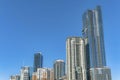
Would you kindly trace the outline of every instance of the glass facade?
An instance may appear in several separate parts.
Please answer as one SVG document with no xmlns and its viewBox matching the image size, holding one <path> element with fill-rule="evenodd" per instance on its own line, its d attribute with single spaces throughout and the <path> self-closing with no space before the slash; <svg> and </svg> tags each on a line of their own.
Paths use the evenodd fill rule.
<svg viewBox="0 0 120 80">
<path fill-rule="evenodd" d="M 95 67 L 99 67 L 106 66 L 105 52 L 104 45 L 104 37 L 103 32 L 102 19 L 101 14 L 102 16 L 100 6 L 97 6 L 96 9 L 92 10 L 88 10 L 88 11 L 84 13 L 83 18 L 83 29 L 82 34 L 83 32 L 83 37 L 88 39 L 89 50 L 90 60 L 90 66 L 91 68 Z"/>
<path fill-rule="evenodd" d="M 110 69 L 106 67 L 105 49 L 104 46 L 104 35 L 103 28 L 102 17 L 101 10 L 100 6 L 98 6 L 93 10 L 87 10 L 83 15 L 83 28 L 82 33 L 85 40 L 86 51 L 86 55 L 88 56 L 86 56 L 88 60 L 86 60 L 87 62 L 87 79 L 90 80 L 111 80 L 111 74 Z"/>
<path fill-rule="evenodd" d="M 38 71 L 37 70 L 37 68 L 42 68 L 43 62 L 43 57 L 41 53 L 35 53 L 34 56 L 34 72 Z"/>
<path fill-rule="evenodd" d="M 101 68 L 91 68 L 90 70 L 90 74 L 91 80 L 111 80 L 111 72 L 109 68 L 105 67 Z"/>
<path fill-rule="evenodd" d="M 56 60 L 54 64 L 54 80 L 60 80 L 61 77 L 65 76 L 65 62 L 62 60 Z"/>
</svg>

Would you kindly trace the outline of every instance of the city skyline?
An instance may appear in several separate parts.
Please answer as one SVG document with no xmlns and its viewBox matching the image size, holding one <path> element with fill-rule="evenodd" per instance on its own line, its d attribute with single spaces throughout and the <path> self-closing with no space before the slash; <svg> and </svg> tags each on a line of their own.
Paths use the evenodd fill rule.
<svg viewBox="0 0 120 80">
<path fill-rule="evenodd" d="M 0 22 L 1 20 L 0 29 L 0 37 L 1 35 L 0 44 L 0 54 L 1 58 L 0 59 L 1 63 L 0 70 L 0 76 L 1 74 L 0 80 L 8 80 L 10 75 L 12 74 L 16 74 L 20 71 L 19 70 L 22 65 L 33 65 L 33 53 L 41 51 L 43 54 L 44 57 L 45 55 L 43 67 L 48 66 L 48 67 L 52 67 L 52 65 L 53 61 L 59 59 L 59 58 L 65 60 L 65 41 L 67 36 L 81 36 L 82 26 L 82 21 L 81 16 L 85 10 L 89 9 L 93 9 L 97 4 L 101 5 L 102 9 L 104 26 L 105 42 L 107 65 L 111 68 L 112 72 L 112 76 L 115 80 L 119 79 L 119 74 L 118 70 L 120 65 L 116 62 L 119 60 L 119 37 L 114 35 L 115 33 L 119 32 L 119 26 L 118 28 L 119 22 L 119 9 L 118 11 L 119 4 L 118 6 L 119 1 L 110 1 L 110 3 L 106 2 L 108 1 L 101 1 L 90 1 L 92 2 L 86 1 L 65 1 L 65 3 L 61 3 L 64 1 L 57 1 L 46 3 L 48 2 L 40 1 L 34 1 L 36 2 L 28 1 L 15 1 L 17 2 L 11 1 L 7 1 L 9 2 L 1 1 L 0 3 L 1 11 L 1 15 Z M 49 56 L 49 61 L 48 59 Z"/>
<path fill-rule="evenodd" d="M 107 66 L 106 61 L 104 43 L 104 35 L 103 30 L 102 13 L 101 8 L 98 4 L 95 9 L 87 10 L 83 15 L 83 24 L 82 37 L 68 37 L 66 41 L 66 76 L 65 73 L 65 64 L 64 60 L 56 60 L 53 65 L 53 70 L 54 78 L 53 80 L 63 80 L 67 78 L 67 80 L 112 80 L 111 71 L 111 69 Z M 38 79 L 42 79 L 42 80 L 46 79 L 49 80 L 53 75 L 51 77 L 50 74 L 51 71 L 45 68 L 42 68 L 43 61 L 43 57 L 41 53 L 35 53 L 34 56 L 34 62 L 33 69 L 34 69 L 32 78 L 30 74 L 30 70 L 25 70 L 25 67 L 22 68 L 20 76 L 20 80 L 26 80 L 30 80 L 31 78 L 34 80 L 37 78 Z M 10 80 L 13 78 L 14 80 L 14 76 L 12 77 L 11 75 L 10 79 L 11 78 Z M 27 71 L 27 79 L 26 78 L 26 71 Z M 28 75 L 29 73 L 29 77 Z"/>
<path fill-rule="evenodd" d="M 9 76 L 9 80 L 38 80 L 38 79 L 42 80 L 46 79 L 44 80 L 55 80 L 53 79 L 58 80 L 59 79 L 60 80 L 65 78 L 66 80 L 65 76 L 66 78 L 65 73 L 65 64 L 64 60 L 58 59 L 59 60 L 55 60 L 55 61 L 52 65 L 54 66 L 51 68 L 47 67 L 43 67 L 40 65 L 43 65 L 39 63 L 41 63 L 41 59 L 40 61 L 41 58 L 43 62 L 43 57 L 41 53 L 39 52 L 38 52 L 34 54 L 34 64 L 35 64 L 37 65 L 33 65 L 31 68 L 31 66 L 27 66 L 25 65 L 21 67 L 20 71 L 17 71 L 21 73 L 17 74 L 12 74 Z M 37 60 L 37 64 L 36 62 Z"/>
</svg>

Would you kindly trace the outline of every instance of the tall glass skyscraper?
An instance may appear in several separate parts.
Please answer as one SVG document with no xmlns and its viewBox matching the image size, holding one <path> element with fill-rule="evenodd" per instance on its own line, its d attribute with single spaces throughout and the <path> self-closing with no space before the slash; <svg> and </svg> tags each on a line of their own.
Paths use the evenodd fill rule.
<svg viewBox="0 0 120 80">
<path fill-rule="evenodd" d="M 84 13 L 83 18 L 83 31 L 82 29 L 83 36 L 86 40 L 86 41 L 85 45 L 86 43 L 87 55 L 89 56 L 87 56 L 89 60 L 87 60 L 87 63 L 90 63 L 88 64 L 90 72 L 90 76 L 91 80 L 111 80 L 111 76 L 110 69 L 107 67 L 106 66 L 105 52 L 104 43 L 104 37 L 103 28 L 102 17 L 101 10 L 100 6 L 98 6 L 93 10 L 88 10 Z"/>
<path fill-rule="evenodd" d="M 99 67 L 106 66 L 105 52 L 104 47 L 104 40 L 103 29 L 102 25 L 103 25 L 102 23 L 101 10 L 99 6 L 94 10 L 88 10 L 88 11 L 84 13 L 83 18 L 83 36 L 87 38 L 88 38 L 89 49 L 90 55 L 90 67 Z"/>
<path fill-rule="evenodd" d="M 62 60 L 56 60 L 54 64 L 54 80 L 61 80 L 62 77 L 65 76 L 65 62 Z"/>
<path fill-rule="evenodd" d="M 34 72 L 38 71 L 37 70 L 37 68 L 42 68 L 43 62 L 43 57 L 41 53 L 35 53 L 34 56 L 34 64 L 33 69 L 34 67 Z"/>
<path fill-rule="evenodd" d="M 67 63 L 67 80 L 87 80 L 87 71 L 86 73 L 87 69 L 86 65 L 87 67 L 86 59 L 85 44 L 84 39 L 79 37 L 69 37 L 68 39 L 67 37 L 66 46 L 66 52 L 67 50 L 66 54 L 67 60 L 66 59 Z"/>
</svg>

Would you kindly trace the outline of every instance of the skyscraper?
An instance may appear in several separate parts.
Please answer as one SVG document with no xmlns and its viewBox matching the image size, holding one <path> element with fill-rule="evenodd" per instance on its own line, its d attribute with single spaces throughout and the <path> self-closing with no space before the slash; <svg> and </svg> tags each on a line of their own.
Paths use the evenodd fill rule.
<svg viewBox="0 0 120 80">
<path fill-rule="evenodd" d="M 38 71 L 37 70 L 37 68 L 42 68 L 43 62 L 43 57 L 41 53 L 35 53 L 34 56 L 34 67 L 33 65 L 34 69 L 34 72 Z"/>
<path fill-rule="evenodd" d="M 67 50 L 66 54 L 67 60 L 66 59 L 67 63 L 67 80 L 86 80 L 86 59 L 85 48 L 84 39 L 83 39 L 79 37 L 69 37 L 68 39 L 67 37 L 66 46 L 66 52 Z"/>
<path fill-rule="evenodd" d="M 86 52 L 88 53 L 85 53 L 89 56 L 87 56 L 89 60 L 87 60 L 87 63 L 90 63 L 88 64 L 90 72 L 90 76 L 91 80 L 111 80 L 111 76 L 110 69 L 107 67 L 106 66 L 105 52 L 104 43 L 104 37 L 103 28 L 102 17 L 101 10 L 100 6 L 97 6 L 96 9 L 92 10 L 88 10 L 84 13 L 83 18 L 83 31 L 82 29 L 83 36 L 86 40 L 85 45 L 86 43 L 86 50 L 87 48 Z"/>
<path fill-rule="evenodd" d="M 65 62 L 62 60 L 56 60 L 54 64 L 54 80 L 60 80 L 61 77 L 65 75 Z"/>
<path fill-rule="evenodd" d="M 31 67 L 25 66 L 21 68 L 20 80 L 30 80 L 30 68 Z"/>
</svg>

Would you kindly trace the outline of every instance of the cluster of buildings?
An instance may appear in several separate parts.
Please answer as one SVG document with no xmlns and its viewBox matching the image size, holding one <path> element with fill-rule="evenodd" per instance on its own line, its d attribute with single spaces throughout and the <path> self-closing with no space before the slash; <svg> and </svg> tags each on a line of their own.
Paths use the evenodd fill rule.
<svg viewBox="0 0 120 80">
<path fill-rule="evenodd" d="M 21 74 L 19 75 L 12 76 L 11 75 L 10 80 L 112 80 L 111 77 L 111 71 L 109 67 L 107 67 L 106 60 L 104 44 L 104 38 L 103 27 L 101 10 L 100 6 L 97 6 L 95 9 L 91 10 L 87 10 L 83 15 L 83 22 L 82 37 L 75 37 L 77 36 L 72 37 L 68 37 L 66 41 L 66 69 L 65 66 L 65 62 L 62 60 L 57 60 L 54 62 L 53 69 L 48 68 L 44 68 L 42 67 L 42 63 L 43 59 L 41 54 L 39 53 L 35 54 L 34 57 L 34 61 L 33 72 L 29 69 L 31 68 L 26 66 L 21 68 Z"/>
<path fill-rule="evenodd" d="M 34 56 L 34 63 L 33 68 L 28 66 L 25 66 L 21 67 L 20 74 L 10 76 L 10 80 L 62 80 L 64 78 L 65 74 L 65 63 L 62 59 L 61 61 L 60 59 L 55 61 L 53 65 L 53 68 L 44 68 L 43 65 L 43 57 L 41 53 L 35 53 Z"/>
</svg>

